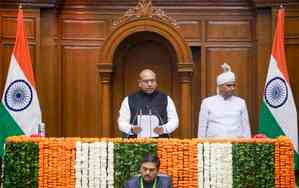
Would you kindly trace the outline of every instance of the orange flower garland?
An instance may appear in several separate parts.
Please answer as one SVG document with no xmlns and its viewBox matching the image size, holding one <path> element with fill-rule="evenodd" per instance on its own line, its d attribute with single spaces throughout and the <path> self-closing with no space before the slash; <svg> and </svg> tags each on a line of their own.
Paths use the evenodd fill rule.
<svg viewBox="0 0 299 188">
<path fill-rule="evenodd" d="M 295 186 L 295 177 L 294 173 L 293 156 L 293 146 L 291 141 L 285 137 L 279 137 L 276 142 L 275 145 L 275 184 L 276 188 L 294 188 Z"/>
<path fill-rule="evenodd" d="M 167 141 L 163 140 L 158 142 L 157 149 L 158 155 L 161 161 L 160 170 L 168 175 L 172 177 L 173 185 L 174 188 L 193 188 L 197 187 L 197 140 L 186 140 L 172 139 Z"/>
</svg>

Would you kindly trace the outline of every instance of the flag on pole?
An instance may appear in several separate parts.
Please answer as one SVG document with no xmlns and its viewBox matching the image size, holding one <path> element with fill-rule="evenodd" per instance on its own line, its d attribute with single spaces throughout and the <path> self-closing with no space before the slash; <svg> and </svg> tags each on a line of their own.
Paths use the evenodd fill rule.
<svg viewBox="0 0 299 188">
<path fill-rule="evenodd" d="M 11 58 L 4 90 L 0 107 L 0 155 L 2 158 L 4 151 L 4 146 L 5 140 L 8 136 L 17 135 L 21 135 L 23 134 L 28 135 L 37 134 L 39 125 L 41 122 L 41 114 L 40 107 L 35 84 L 31 60 L 29 50 L 28 43 L 26 38 L 24 25 L 23 12 L 22 8 L 19 8 L 17 20 L 17 24 L 16 39 L 15 44 Z"/>
<path fill-rule="evenodd" d="M 272 46 L 272 52 L 269 64 L 267 77 L 264 89 L 264 93 L 263 100 L 260 110 L 259 128 L 259 132 L 264 134 L 271 138 L 274 138 L 283 135 L 287 136 L 291 139 L 296 153 L 294 158 L 297 159 L 298 147 L 297 112 L 293 96 L 289 79 L 285 55 L 284 40 L 284 20 L 285 12 L 284 8 L 280 8 L 278 12 L 276 29 Z M 295 159 L 296 169 L 298 169 L 298 161 Z"/>
</svg>

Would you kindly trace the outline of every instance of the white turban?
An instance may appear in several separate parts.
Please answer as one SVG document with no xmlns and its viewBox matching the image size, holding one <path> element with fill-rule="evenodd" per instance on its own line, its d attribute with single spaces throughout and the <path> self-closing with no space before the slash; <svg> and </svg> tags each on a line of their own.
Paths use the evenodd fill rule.
<svg viewBox="0 0 299 188">
<path fill-rule="evenodd" d="M 235 75 L 232 71 L 231 73 L 231 67 L 227 64 L 225 63 L 222 65 L 223 73 L 221 73 L 221 74 L 217 76 L 217 86 L 224 84 L 228 82 L 235 82 Z"/>
</svg>

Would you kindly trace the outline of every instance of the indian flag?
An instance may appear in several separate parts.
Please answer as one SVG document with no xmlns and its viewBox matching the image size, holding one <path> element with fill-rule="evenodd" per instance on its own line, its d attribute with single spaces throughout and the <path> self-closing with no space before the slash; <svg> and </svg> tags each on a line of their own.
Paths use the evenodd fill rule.
<svg viewBox="0 0 299 188">
<path fill-rule="evenodd" d="M 41 114 L 40 107 L 36 90 L 36 85 L 34 79 L 31 60 L 28 46 L 27 41 L 25 37 L 23 11 L 20 7 L 18 14 L 17 23 L 16 40 L 14 48 L 12 53 L 5 86 L 0 107 L 0 156 L 3 156 L 4 146 L 5 140 L 8 136 L 17 135 L 21 135 L 23 134 L 28 135 L 37 134 L 39 125 L 41 122 Z"/>
<path fill-rule="evenodd" d="M 278 12 L 277 21 L 276 31 L 274 37 L 271 56 L 264 91 L 263 102 L 260 109 L 259 132 L 263 133 L 269 137 L 274 138 L 279 136 L 284 135 L 288 136 L 292 141 L 296 154 L 298 151 L 298 146 L 297 113 L 293 95 L 290 84 L 287 67 L 285 55 L 284 42 L 284 20 L 285 10 L 281 7 Z M 296 170 L 299 166 L 296 159 Z M 298 157 L 297 154 L 295 159 Z"/>
</svg>

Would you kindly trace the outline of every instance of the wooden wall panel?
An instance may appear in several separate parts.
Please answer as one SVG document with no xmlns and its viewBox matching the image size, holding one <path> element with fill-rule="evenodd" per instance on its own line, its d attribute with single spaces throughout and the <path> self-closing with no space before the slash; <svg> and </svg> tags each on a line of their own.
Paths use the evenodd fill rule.
<svg viewBox="0 0 299 188">
<path fill-rule="evenodd" d="M 198 41 L 200 41 L 201 37 L 201 22 L 199 21 L 185 20 L 187 21 L 178 21 L 179 28 L 178 29 L 185 38 L 186 40 L 190 40 L 190 39 Z"/>
<path fill-rule="evenodd" d="M 252 37 L 251 30 L 251 26 L 250 21 L 246 20 L 210 20 L 205 24 L 207 24 L 206 29 L 207 41 L 251 41 Z"/>
<path fill-rule="evenodd" d="M 197 137 L 198 127 L 198 118 L 201 102 L 201 101 L 204 97 L 201 94 L 203 86 L 202 87 L 203 80 L 201 80 L 201 75 L 202 77 L 201 70 L 201 48 L 199 47 L 193 47 L 191 48 L 193 57 L 194 69 L 192 81 L 192 119 L 193 121 L 191 127 L 192 127 L 192 131 L 193 137 Z"/>
<path fill-rule="evenodd" d="M 299 14 L 298 16 L 294 16 L 292 17 L 288 16 L 286 17 L 285 26 L 285 33 L 288 38 L 299 38 Z"/>
<path fill-rule="evenodd" d="M 290 82 L 291 82 L 291 86 L 295 100 L 297 109 L 298 109 L 299 109 L 299 75 L 298 71 L 299 49 L 299 43 L 297 44 L 291 45 L 287 45 L 286 50 L 287 62 L 289 74 Z M 298 113 L 299 110 L 297 110 Z"/>
<path fill-rule="evenodd" d="M 61 67 L 59 61 L 60 60 L 57 40 L 58 26 L 56 14 L 56 11 L 50 9 L 48 10 L 43 10 L 41 13 L 41 39 L 40 62 L 36 68 L 37 81 L 38 93 L 42 110 L 43 121 L 46 123 L 47 136 L 62 136 L 61 108 Z"/>
<path fill-rule="evenodd" d="M 11 15 L 13 16 L 3 16 L 2 19 L 2 29 L 3 27 L 2 33 L 2 37 L 5 38 L 9 38 L 14 39 L 16 35 L 17 20 L 16 15 Z M 35 18 L 33 17 L 25 17 L 24 22 L 25 20 L 25 28 L 27 39 L 34 40 L 36 40 L 36 36 L 37 22 Z"/>
<path fill-rule="evenodd" d="M 97 121 L 97 91 L 97 84 L 96 80 L 97 76 L 96 69 L 96 63 L 99 53 L 99 48 L 93 47 L 75 47 L 65 46 L 62 51 L 63 60 L 62 63 L 62 124 L 63 122 L 62 135 L 65 136 L 77 136 L 88 137 L 93 136 L 95 137 L 100 135 L 100 129 L 99 125 Z"/>
<path fill-rule="evenodd" d="M 286 24 L 285 31 L 286 37 L 285 35 L 286 40 L 285 42 L 286 56 L 287 66 L 288 64 L 289 77 L 294 98 L 297 109 L 297 112 L 299 115 L 299 66 L 298 62 L 299 58 L 299 28 L 298 30 L 299 24 L 299 9 L 287 9 L 286 15 L 286 19 L 285 24 Z M 298 126 L 299 124 L 299 117 L 298 119 Z"/>
<path fill-rule="evenodd" d="M 299 93 L 298 95 L 299 89 L 299 66 L 298 62 L 299 54 L 299 28 L 298 30 L 299 24 L 299 8 L 291 8 L 287 9 L 286 13 L 285 30 L 285 42 L 286 56 L 286 60 L 288 68 L 290 82 L 293 93 L 294 98 L 296 107 L 297 107 L 297 113 L 299 114 L 298 110 L 299 108 Z M 298 126 L 299 124 L 299 117 L 298 119 Z M 299 131 L 298 129 L 298 133 L 299 135 Z"/>
<path fill-rule="evenodd" d="M 101 20 L 77 20 L 65 19 L 63 20 L 62 29 L 62 38 L 65 39 L 74 39 L 78 38 L 83 39 L 92 39 L 90 40 L 102 39 L 105 37 L 107 28 L 105 21 Z"/>
</svg>

